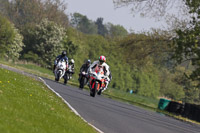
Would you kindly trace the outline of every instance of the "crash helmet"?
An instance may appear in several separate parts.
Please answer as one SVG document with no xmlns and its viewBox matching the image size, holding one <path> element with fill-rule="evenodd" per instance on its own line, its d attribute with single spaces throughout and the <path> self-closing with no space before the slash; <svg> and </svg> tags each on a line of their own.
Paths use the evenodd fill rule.
<svg viewBox="0 0 200 133">
<path fill-rule="evenodd" d="M 91 64 L 91 60 L 89 59 L 86 61 L 86 64 L 89 64 L 87 65 Z"/>
<path fill-rule="evenodd" d="M 67 52 L 66 54 L 66 51 L 63 51 L 62 54 L 62 56 L 66 56 Z"/>
<path fill-rule="evenodd" d="M 99 59 L 100 64 L 104 64 L 102 63 L 106 62 L 106 57 L 104 56 L 100 56 Z"/>
<path fill-rule="evenodd" d="M 75 62 L 74 59 L 71 59 L 70 62 L 72 64 L 76 63 Z"/>
</svg>

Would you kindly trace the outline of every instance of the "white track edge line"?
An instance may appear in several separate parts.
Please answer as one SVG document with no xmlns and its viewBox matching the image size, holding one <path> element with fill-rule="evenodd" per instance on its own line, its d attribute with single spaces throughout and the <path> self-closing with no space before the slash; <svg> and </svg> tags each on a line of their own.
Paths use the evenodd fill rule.
<svg viewBox="0 0 200 133">
<path fill-rule="evenodd" d="M 40 77 L 39 78 L 53 93 L 54 93 L 63 100 L 65 104 L 67 104 L 68 107 L 78 116 L 89 125 L 91 126 L 100 133 L 105 133 L 90 123 L 85 120 L 71 105 L 58 93 L 54 90 Z"/>
</svg>

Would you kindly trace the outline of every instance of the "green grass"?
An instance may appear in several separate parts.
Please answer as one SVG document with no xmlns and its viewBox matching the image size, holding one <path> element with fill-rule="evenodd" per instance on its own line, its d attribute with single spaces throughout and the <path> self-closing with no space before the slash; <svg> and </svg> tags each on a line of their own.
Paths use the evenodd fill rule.
<svg viewBox="0 0 200 133">
<path fill-rule="evenodd" d="M 34 64 L 16 64 L 17 66 L 22 67 L 27 69 L 32 70 L 36 72 L 43 73 L 51 75 L 52 73 L 52 71 L 48 69 L 43 68 Z"/>
<path fill-rule="evenodd" d="M 103 93 L 108 97 L 114 99 L 119 100 L 130 103 L 131 104 L 137 105 L 140 106 L 151 109 L 155 110 L 157 108 L 159 100 L 154 98 L 152 98 L 141 96 L 134 94 L 130 94 L 130 93 L 119 90 L 113 89 L 111 88 L 107 90 Z"/>
<path fill-rule="evenodd" d="M 42 82 L 37 81 L 31 77 L 27 77 L 23 75 L 0 68 L 0 127 L 0 131 L 3 133 L 63 133 L 92 133 L 97 132 L 93 128 L 86 123 L 79 117 L 74 114 L 66 105 L 63 101 L 59 98 L 45 86 L 44 86 Z"/>
</svg>

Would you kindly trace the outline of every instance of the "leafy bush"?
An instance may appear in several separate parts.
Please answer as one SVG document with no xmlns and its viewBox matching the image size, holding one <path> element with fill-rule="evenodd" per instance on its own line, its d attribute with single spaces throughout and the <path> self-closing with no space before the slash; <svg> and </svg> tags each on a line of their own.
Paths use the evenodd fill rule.
<svg viewBox="0 0 200 133">
<path fill-rule="evenodd" d="M 9 59 L 18 59 L 20 55 L 20 51 L 21 52 L 24 45 L 22 41 L 23 39 L 23 38 L 19 33 L 19 31 L 15 28 L 13 24 L 8 21 L 7 19 L 0 15 L 0 55 L 1 57 L 5 57 Z"/>
<path fill-rule="evenodd" d="M 37 59 L 41 60 L 40 64 L 45 63 L 48 65 L 51 65 L 56 56 L 58 56 L 64 49 L 63 43 L 62 42 L 64 37 L 66 37 L 65 34 L 66 34 L 64 28 L 63 28 L 55 23 L 50 21 L 46 19 L 45 19 L 33 29 L 29 31 L 30 38 L 32 39 L 32 44 L 26 44 L 31 47 L 32 47 L 31 52 L 29 51 L 25 51 L 28 53 L 24 55 L 25 60 L 26 59 L 30 59 L 30 56 L 27 55 L 38 55 L 38 58 L 37 56 L 33 56 L 34 60 L 38 60 Z"/>
</svg>

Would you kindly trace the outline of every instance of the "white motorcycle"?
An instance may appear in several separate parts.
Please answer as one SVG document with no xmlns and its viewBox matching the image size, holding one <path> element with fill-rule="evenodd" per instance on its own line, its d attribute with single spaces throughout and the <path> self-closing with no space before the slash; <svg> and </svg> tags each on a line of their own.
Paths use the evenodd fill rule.
<svg viewBox="0 0 200 133">
<path fill-rule="evenodd" d="M 64 84 L 68 83 L 67 82 L 67 79 L 65 75 L 66 69 L 67 69 L 67 65 L 64 59 L 63 59 L 59 60 L 59 61 L 56 66 L 54 73 L 55 77 L 55 81 L 57 81 L 57 82 L 62 78 L 64 78 Z"/>
<path fill-rule="evenodd" d="M 67 72 L 66 70 L 67 78 L 69 81 L 72 77 L 73 72 L 72 69 L 72 65 L 69 65 L 68 68 Z"/>
</svg>

